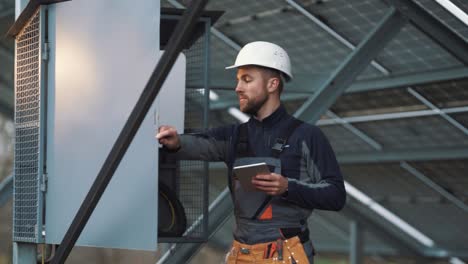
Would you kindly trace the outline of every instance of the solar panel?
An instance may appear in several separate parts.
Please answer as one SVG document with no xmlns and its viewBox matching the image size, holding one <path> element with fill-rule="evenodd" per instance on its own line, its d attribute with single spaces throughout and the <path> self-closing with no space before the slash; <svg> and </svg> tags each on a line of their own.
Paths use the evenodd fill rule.
<svg viewBox="0 0 468 264">
<path fill-rule="evenodd" d="M 373 198 L 379 200 L 392 201 L 391 197 L 409 197 L 416 201 L 418 197 L 423 197 L 434 196 L 439 197 L 440 195 L 430 188 L 421 183 L 421 181 L 400 167 L 399 163 L 387 163 L 383 164 L 366 164 L 342 165 L 341 168 L 345 178 L 349 183 Z"/>
<path fill-rule="evenodd" d="M 422 103 L 404 89 L 399 88 L 387 89 L 363 92 L 344 94 L 338 98 L 334 105 L 330 109 L 341 117 L 366 115 L 373 114 L 394 113 L 408 111 L 423 110 L 428 108 L 422 104 Z"/>
<path fill-rule="evenodd" d="M 409 163 L 420 172 L 443 188 L 450 193 L 461 200 L 468 202 L 468 191 L 465 186 L 468 186 L 468 179 L 466 176 L 466 165 L 468 164 L 468 160 L 464 159 L 456 159 L 454 160 L 443 160 L 433 161 L 413 162 Z"/>
<path fill-rule="evenodd" d="M 419 4 L 427 11 L 433 15 L 465 39 L 465 41 L 468 41 L 468 26 L 464 24 L 457 18 L 450 13 L 444 8 L 434 0 L 414 0 Z M 459 8 L 466 13 L 468 13 L 468 2 L 464 0 L 452 0 L 450 1 Z"/>
<path fill-rule="evenodd" d="M 226 26 L 230 21 L 234 20 L 234 24 L 238 18 L 247 17 L 254 15 L 270 10 L 281 8 L 285 6 L 285 4 L 283 1 L 273 0 L 251 1 L 245 0 L 213 0 L 208 2 L 206 10 L 224 10 L 226 11 L 220 19 L 219 19 L 215 25 L 215 27 L 219 27 Z"/>
<path fill-rule="evenodd" d="M 377 57 L 377 60 L 381 62 L 390 69 L 392 73 L 396 74 L 418 72 L 422 72 L 431 70 L 462 66 L 462 64 L 451 55 L 423 33 L 410 24 L 407 24 L 401 31 L 384 49 Z"/>
<path fill-rule="evenodd" d="M 450 203 L 445 202 L 443 203 L 435 203 L 425 204 L 421 203 L 417 204 L 399 204 L 390 203 L 385 206 L 389 209 L 405 220 L 410 224 L 435 241 L 436 245 L 447 250 L 462 251 L 462 252 L 466 251 L 468 240 L 468 236 L 464 235 L 468 232 L 468 227 L 466 224 L 468 221 L 468 217 L 466 212 L 462 211 Z"/>
<path fill-rule="evenodd" d="M 370 0 L 363 1 L 357 0 L 348 1 L 344 0 L 339 0 L 310 3 L 312 1 L 302 0 L 301 3 L 309 12 L 318 18 L 334 31 L 355 46 L 356 46 L 369 34 L 388 11 L 388 7 L 380 1 Z M 373 66 L 369 66 L 357 79 L 363 79 L 382 76 L 382 73 Z"/>
<path fill-rule="evenodd" d="M 448 147 L 455 147 L 468 146 L 468 138 L 466 135 L 444 119 L 438 116 L 427 116 L 423 117 L 398 119 L 392 120 L 379 121 L 364 123 L 355 123 L 355 127 L 359 129 L 378 142 L 383 145 L 384 149 L 401 150 L 411 148 Z"/>
<path fill-rule="evenodd" d="M 343 127 L 339 125 L 335 125 L 331 126 L 325 126 L 319 127 L 324 133 L 329 140 L 333 148 L 336 153 L 350 153 L 367 152 L 375 150 L 371 146 L 351 132 Z"/>
<path fill-rule="evenodd" d="M 453 118 L 465 127 L 468 128 L 468 114 L 466 113 L 461 113 L 457 114 L 451 114 L 450 116 Z"/>
<path fill-rule="evenodd" d="M 311 21 L 301 14 L 291 11 L 260 18 L 230 27 L 223 27 L 222 30 L 230 37 L 238 42 L 244 44 L 253 41 L 261 40 L 275 43 L 283 47 L 288 53 L 291 59 L 293 67 L 293 73 L 327 73 L 335 69 L 340 65 L 346 56 L 350 53 L 349 49 L 345 47 Z"/>
<path fill-rule="evenodd" d="M 415 90 L 436 106 L 440 108 L 459 107 L 468 105 L 468 79 L 463 79 L 459 80 L 453 80 L 451 81 L 434 83 L 421 86 L 416 86 Z"/>
</svg>

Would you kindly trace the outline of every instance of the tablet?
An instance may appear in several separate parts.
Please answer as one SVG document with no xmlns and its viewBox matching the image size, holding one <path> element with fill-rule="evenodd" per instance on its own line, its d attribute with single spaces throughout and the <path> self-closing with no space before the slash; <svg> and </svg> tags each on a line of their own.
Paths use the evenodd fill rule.
<svg viewBox="0 0 468 264">
<path fill-rule="evenodd" d="M 239 166 L 234 167 L 233 170 L 234 175 L 239 181 L 243 189 L 250 191 L 258 191 L 252 183 L 252 177 L 253 177 L 259 174 L 269 174 L 271 173 L 268 166 L 265 162 L 261 162 L 263 163 L 257 163 Z"/>
</svg>

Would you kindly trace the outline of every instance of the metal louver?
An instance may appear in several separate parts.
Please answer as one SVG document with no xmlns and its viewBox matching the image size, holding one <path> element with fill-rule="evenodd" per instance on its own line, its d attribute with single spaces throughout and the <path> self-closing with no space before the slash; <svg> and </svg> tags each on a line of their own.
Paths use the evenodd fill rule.
<svg viewBox="0 0 468 264">
<path fill-rule="evenodd" d="M 15 138 L 14 169 L 14 204 L 13 227 L 13 240 L 19 242 L 28 242 L 37 243 L 42 241 L 41 231 L 42 227 L 42 203 L 43 199 L 41 189 L 42 173 L 43 175 L 41 146 L 43 133 L 41 123 L 43 100 L 41 100 L 41 49 L 42 45 L 41 26 L 42 8 L 39 8 L 16 37 L 15 70 Z"/>
</svg>

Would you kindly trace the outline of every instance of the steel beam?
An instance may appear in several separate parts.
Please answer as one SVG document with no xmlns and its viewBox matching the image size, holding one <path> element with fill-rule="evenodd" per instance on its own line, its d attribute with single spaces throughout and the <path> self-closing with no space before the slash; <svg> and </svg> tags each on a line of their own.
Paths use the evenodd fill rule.
<svg viewBox="0 0 468 264">
<path fill-rule="evenodd" d="M 353 219 L 350 223 L 350 264 L 361 264 L 363 260 L 363 256 L 364 240 L 362 226 L 361 224 L 354 220 Z"/>
<path fill-rule="evenodd" d="M 360 92 L 393 88 L 421 85 L 439 82 L 455 80 L 459 79 L 468 78 L 468 67 L 456 67 L 458 68 L 440 69 L 418 73 L 414 73 L 397 75 L 393 75 L 388 77 L 367 79 L 354 82 L 354 83 L 345 91 L 349 93 L 354 92 Z"/>
<path fill-rule="evenodd" d="M 352 83 L 350 87 L 345 92 L 347 93 L 362 92 L 403 87 L 421 85 L 437 82 L 450 81 L 460 79 L 468 78 L 468 67 L 459 67 L 457 68 L 453 68 L 438 70 L 427 71 L 419 73 L 402 74 L 356 81 Z M 285 93 L 295 93 L 304 94 L 304 98 L 317 91 L 316 87 L 320 87 L 330 76 L 330 74 L 307 74 L 295 73 L 294 79 L 285 84 Z M 233 90 L 232 75 L 224 70 L 211 70 L 213 77 L 211 81 L 212 89 L 223 90 Z M 201 84 L 197 85 L 201 87 Z"/>
<path fill-rule="evenodd" d="M 467 26 L 468 26 L 468 14 L 456 5 L 454 4 L 449 0 L 434 0 L 437 2 L 444 8 L 453 15 L 457 18 L 463 23 Z"/>
<path fill-rule="evenodd" d="M 351 220 L 359 222 L 360 225 L 365 226 L 367 230 L 371 232 L 396 250 L 402 255 L 422 256 L 425 247 L 420 244 L 404 232 L 403 232 L 396 226 L 375 213 L 371 212 L 365 212 L 368 210 L 357 203 L 348 199 L 348 202 L 341 212 L 346 217 Z"/>
<path fill-rule="evenodd" d="M 342 117 L 341 121 L 336 119 L 325 119 L 319 120 L 316 124 L 320 126 L 333 125 L 338 124 L 343 121 L 349 123 L 355 123 L 366 122 L 387 120 L 407 118 L 411 118 L 425 116 L 430 116 L 439 115 L 442 113 L 448 114 L 457 113 L 463 113 L 468 112 L 468 106 L 466 107 L 458 107 L 442 109 L 434 110 L 425 110 L 402 112 L 390 113 L 370 115 L 358 116 L 346 117 Z"/>
<path fill-rule="evenodd" d="M 462 62 L 466 66 L 468 66 L 468 44 L 460 35 L 456 33 L 448 26 L 440 21 L 419 5 L 412 0 L 385 0 L 388 2 L 402 13 L 409 21 L 433 40 L 444 48 L 456 58 Z"/>
<path fill-rule="evenodd" d="M 406 22 L 396 9 L 392 8 L 377 26 L 359 45 L 337 69 L 321 88 L 308 99 L 296 112 L 294 116 L 312 123 L 315 123 L 320 117 L 336 100 L 348 87 L 361 72 L 368 66 L 370 62 L 384 47 L 400 30 Z"/>
<path fill-rule="evenodd" d="M 428 257 L 443 258 L 454 257 L 458 257 L 464 259 L 468 259 L 468 251 L 466 250 L 453 250 L 435 249 L 428 249 L 424 251 L 424 255 Z"/>
<path fill-rule="evenodd" d="M 332 36 L 342 44 L 349 48 L 349 49 L 354 50 L 356 49 L 356 46 L 351 43 L 345 38 L 339 34 L 334 30 L 312 14 L 294 0 L 285 0 L 287 3 L 302 14 L 318 26 L 323 30 L 330 34 Z M 374 60 L 370 62 L 372 66 L 373 66 L 379 71 L 385 75 L 389 75 L 390 71 L 382 65 Z"/>
<path fill-rule="evenodd" d="M 413 149 L 395 150 L 375 151 L 364 153 L 349 153 L 337 154 L 337 159 L 341 165 L 353 164 L 370 163 L 395 162 L 406 161 L 425 161 L 436 160 L 459 159 L 468 159 L 468 148 L 464 147 L 455 147 L 451 148 L 429 148 Z"/>
<path fill-rule="evenodd" d="M 422 85 L 430 83 L 447 81 L 468 78 L 468 68 L 464 67 L 458 68 L 425 72 L 419 73 L 364 80 L 355 81 L 344 93 L 364 92 L 379 90 L 405 87 L 409 86 Z M 316 87 L 321 87 L 329 77 L 331 75 L 325 74 L 317 74 L 311 75 L 295 74 L 295 78 L 285 86 L 285 91 L 281 97 L 282 101 L 300 100 L 309 98 L 316 91 Z M 234 87 L 232 80 L 235 78 L 232 72 L 227 72 L 223 70 L 211 70 L 211 90 L 228 90 L 233 91 Z M 238 104 L 237 99 L 230 100 L 220 100 L 211 102 L 210 109 L 213 110 L 224 109 Z M 202 83 L 193 85 L 196 87 L 202 87 Z M 317 122 L 330 122 L 332 120 L 321 120 Z"/>
<path fill-rule="evenodd" d="M 442 111 L 428 100 L 425 98 L 420 94 L 413 89 L 411 88 L 407 88 L 408 92 L 418 99 L 420 101 L 425 105 L 431 109 L 436 112 L 444 119 L 455 127 L 460 130 L 466 135 L 468 136 L 468 129 L 461 124 L 457 121 Z"/>
<path fill-rule="evenodd" d="M 352 125 L 341 118 L 331 111 L 329 110 L 326 114 L 338 122 L 337 123 L 341 125 L 352 133 L 359 137 L 362 140 L 377 150 L 381 150 L 383 149 L 382 145 Z"/>
<path fill-rule="evenodd" d="M 444 197 L 449 201 L 462 210 L 466 212 L 468 212 L 468 207 L 464 202 L 460 200 L 452 194 L 447 191 L 439 185 L 430 179 L 425 175 L 412 166 L 408 164 L 408 163 L 404 161 L 400 163 L 400 167 L 404 169 L 414 176 L 420 180 L 425 184 Z"/>
<path fill-rule="evenodd" d="M 213 27 L 212 27 L 210 31 L 216 37 L 221 40 L 229 46 L 233 48 L 234 50 L 239 51 L 241 48 L 241 46 L 231 39 L 225 35 L 225 34 Z"/>
<path fill-rule="evenodd" d="M 13 175 L 9 175 L 1 182 L 0 183 L 0 208 L 4 206 L 5 203 L 9 201 L 12 197 L 13 193 Z"/>
<path fill-rule="evenodd" d="M 212 35 L 216 37 L 235 50 L 238 51 L 241 49 L 241 46 L 233 40 L 220 31 L 213 27 L 212 26 L 210 30 Z M 186 7 L 180 3 L 176 0 L 167 0 L 168 3 L 177 8 L 185 9 Z"/>
</svg>

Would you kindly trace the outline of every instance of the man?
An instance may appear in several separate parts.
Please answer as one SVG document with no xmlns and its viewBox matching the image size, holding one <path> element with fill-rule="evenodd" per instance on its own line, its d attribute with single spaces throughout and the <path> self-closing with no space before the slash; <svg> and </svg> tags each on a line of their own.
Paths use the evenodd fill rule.
<svg viewBox="0 0 468 264">
<path fill-rule="evenodd" d="M 234 203 L 234 212 L 236 223 L 233 233 L 234 239 L 233 245 L 226 259 L 227 263 L 270 263 L 274 260 L 289 263 L 313 263 L 313 248 L 309 238 L 307 220 L 313 209 L 332 210 L 340 210 L 345 204 L 346 194 L 341 173 L 333 151 L 327 139 L 317 127 L 297 120 L 287 113 L 280 100 L 284 82 L 292 78 L 289 55 L 280 46 L 267 42 L 257 41 L 245 45 L 240 51 L 234 64 L 226 69 L 237 68 L 237 85 L 235 90 L 238 95 L 240 110 L 252 116 L 248 122 L 240 125 L 233 125 L 212 129 L 202 134 L 179 136 L 174 128 L 169 126 L 161 126 L 156 137 L 164 147 L 184 159 L 198 159 L 214 161 L 225 161 L 230 172 L 235 166 L 264 162 L 273 170 L 270 174 L 256 175 L 251 180 L 257 191 L 245 190 L 233 174 L 229 173 L 229 185 Z"/>
</svg>

